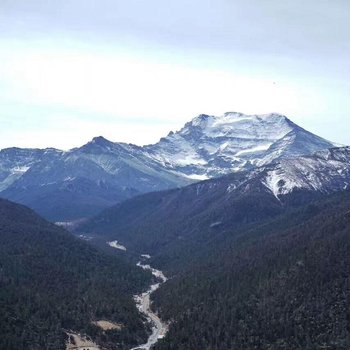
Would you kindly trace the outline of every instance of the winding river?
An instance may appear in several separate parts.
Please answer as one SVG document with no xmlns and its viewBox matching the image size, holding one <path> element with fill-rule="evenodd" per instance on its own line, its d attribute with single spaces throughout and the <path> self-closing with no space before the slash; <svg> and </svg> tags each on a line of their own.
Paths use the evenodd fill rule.
<svg viewBox="0 0 350 350">
<path fill-rule="evenodd" d="M 158 282 L 151 285 L 147 291 L 139 295 L 133 296 L 136 303 L 138 310 L 146 316 L 149 322 L 152 326 L 152 332 L 148 339 L 147 343 L 137 346 L 129 350 L 150 350 L 153 345 L 157 343 L 159 339 L 163 338 L 166 334 L 168 330 L 168 325 L 159 318 L 151 309 L 151 299 L 150 301 L 151 294 L 155 292 L 161 285 L 167 281 L 167 279 L 162 271 L 153 268 L 148 264 L 142 263 L 151 257 L 146 254 L 143 255 L 141 255 L 142 260 L 136 264 L 137 266 L 145 270 L 151 271 L 153 275 L 157 278 Z M 108 245 L 114 248 L 125 251 L 128 250 L 117 242 L 119 241 L 114 241 L 112 242 L 107 242 Z"/>
<path fill-rule="evenodd" d="M 138 346 L 131 349 L 132 350 L 150 350 L 153 345 L 157 343 L 157 341 L 165 336 L 168 330 L 168 325 L 161 320 L 151 309 L 151 303 L 150 298 L 151 294 L 155 292 L 161 285 L 167 281 L 167 279 L 162 271 L 153 268 L 147 264 L 143 264 L 141 261 L 136 265 L 145 270 L 151 271 L 154 276 L 160 281 L 150 286 L 150 287 L 147 291 L 140 295 L 135 296 L 134 299 L 140 312 L 147 316 L 148 321 L 152 324 L 152 332 L 148 339 L 147 343 Z"/>
</svg>

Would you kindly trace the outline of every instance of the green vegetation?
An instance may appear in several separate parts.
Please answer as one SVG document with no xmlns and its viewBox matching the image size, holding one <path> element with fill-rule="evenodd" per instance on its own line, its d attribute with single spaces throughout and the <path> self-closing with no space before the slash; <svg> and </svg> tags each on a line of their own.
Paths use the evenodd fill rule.
<svg viewBox="0 0 350 350">
<path fill-rule="evenodd" d="M 226 191 L 232 181 L 239 181 L 240 173 L 222 178 L 203 182 L 180 189 L 151 193 L 130 199 L 111 208 L 78 227 L 78 231 L 94 236 L 112 240 L 117 239 L 131 251 L 135 251 L 139 254 L 147 253 L 157 258 L 151 263 L 169 272 L 173 272 L 177 269 L 181 270 L 187 262 L 191 264 L 192 257 L 207 246 L 214 237 L 229 232 L 236 228 L 257 222 L 279 215 L 285 210 L 283 204 L 274 197 L 267 189 L 262 187 L 260 183 L 250 189 L 248 193 L 244 192 L 232 195 Z"/>
<path fill-rule="evenodd" d="M 343 350 L 350 349 L 350 200 L 349 191 L 326 197 L 314 192 L 298 191 L 278 200 L 257 181 L 233 195 L 228 190 L 233 178 L 229 176 L 180 189 L 144 195 L 124 202 L 104 212 L 79 228 L 80 232 L 95 235 L 97 244 L 116 239 L 128 247 L 128 252 L 132 254 L 151 253 L 151 264 L 167 272 L 172 278 L 154 293 L 154 303 L 162 318 L 171 322 L 169 334 L 155 346 L 155 350 L 234 350 L 238 349 L 279 350 L 314 350 L 318 349 Z M 62 328 L 84 331 L 109 349 L 124 349 L 146 337 L 140 318 L 129 296 L 145 286 L 149 277 L 130 265 L 72 238 L 65 232 L 40 220 L 34 224 L 26 220 L 26 225 L 5 230 L 6 243 L 1 254 L 1 281 L 8 282 L 0 299 L 4 316 L 0 316 L 2 330 L 10 324 L 19 336 L 8 335 L 7 339 L 22 339 L 25 328 L 30 336 L 39 335 L 47 341 L 63 342 Z M 114 331 L 105 335 L 90 323 L 98 318 L 104 318 L 126 325 L 121 332 Z M 33 349 L 52 348 L 39 337 L 23 346 L 37 344 Z M 14 349 L 21 348 L 22 344 L 10 346 L 5 344 L 5 348 Z M 15 216 L 9 218 L 9 226 L 13 225 Z M 28 242 L 22 237 L 30 237 Z"/>
<path fill-rule="evenodd" d="M 152 255 L 152 265 L 164 271 L 168 275 L 176 274 L 192 266 L 199 257 L 209 248 L 209 252 L 217 246 L 220 241 L 232 238 L 250 227 L 267 221 L 277 217 L 288 211 L 316 200 L 321 194 L 311 191 L 296 191 L 291 195 L 284 196 L 279 200 L 259 180 L 250 182 L 248 186 L 241 186 L 238 191 L 231 192 L 227 190 L 236 183 L 240 183 L 241 179 L 246 174 L 238 173 L 216 179 L 210 180 L 175 190 L 150 193 L 133 198 L 104 211 L 96 217 L 84 223 L 78 228 L 78 232 L 84 233 L 107 240 L 117 240 L 128 247 L 128 251 L 140 254 L 147 253 Z"/>
<path fill-rule="evenodd" d="M 340 350 L 350 349 L 350 197 L 348 192 L 327 196 L 311 191 L 296 191 L 278 200 L 257 181 L 233 195 L 226 190 L 237 175 L 204 182 L 181 189 L 144 195 L 124 202 L 106 211 L 80 228 L 85 232 L 119 240 L 135 252 L 146 252 L 152 255 L 151 264 L 164 271 L 172 278 L 154 294 L 155 306 L 163 318 L 172 322 L 168 336 L 157 344 L 156 350 L 233 350 L 240 349 L 285 350 L 323 349 Z"/>
<path fill-rule="evenodd" d="M 77 239 L 62 229 L 45 221 L 28 208 L 0 199 L 0 349 L 12 350 L 29 349 L 33 350 L 54 349 L 64 349 L 66 338 L 64 330 L 78 331 L 89 335 L 98 343 L 110 349 L 128 349 L 132 346 L 147 340 L 147 331 L 131 297 L 149 284 L 150 274 L 124 262 L 114 256 L 104 254 L 86 243 Z M 122 330 L 117 330 L 104 332 L 90 322 L 102 319 L 106 319 L 123 325 Z"/>
<path fill-rule="evenodd" d="M 203 250 L 191 267 L 183 273 L 179 273 L 154 294 L 155 302 L 163 318 L 173 321 L 168 336 L 156 346 L 156 350 L 173 350 L 177 349 L 196 350 L 228 350 L 245 349 L 278 350 L 327 349 L 338 350 L 350 348 L 350 197 L 348 192 L 318 201 L 297 210 L 293 209 L 272 221 L 235 232 L 219 241 L 212 241 L 207 250 Z"/>
</svg>

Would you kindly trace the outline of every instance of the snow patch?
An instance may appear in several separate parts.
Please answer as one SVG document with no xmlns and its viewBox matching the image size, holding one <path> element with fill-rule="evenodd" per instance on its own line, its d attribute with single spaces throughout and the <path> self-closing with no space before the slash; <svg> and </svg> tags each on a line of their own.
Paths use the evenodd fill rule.
<svg viewBox="0 0 350 350">
<path fill-rule="evenodd" d="M 269 143 L 265 144 L 259 145 L 255 147 L 253 147 L 249 149 L 242 150 L 236 153 L 236 156 L 239 156 L 245 154 L 259 152 L 268 150 L 272 144 L 273 143 Z"/>
<path fill-rule="evenodd" d="M 186 175 L 186 177 L 191 179 L 196 180 L 203 181 L 209 179 L 208 175 L 204 174 L 200 175 L 201 174 L 189 174 L 191 175 Z"/>
<path fill-rule="evenodd" d="M 234 191 L 237 187 L 235 184 L 230 184 L 227 188 L 227 193 L 230 193 Z"/>
<path fill-rule="evenodd" d="M 12 171 L 13 174 L 22 173 L 28 172 L 27 171 L 31 168 L 28 166 L 17 166 L 13 168 Z"/>
<path fill-rule="evenodd" d="M 112 242 L 107 242 L 108 245 L 113 248 L 125 251 L 127 250 L 126 247 L 118 243 L 118 241 L 110 241 Z"/>
<path fill-rule="evenodd" d="M 216 222 L 215 222 L 211 224 L 210 223 L 210 228 L 214 228 L 220 226 L 222 223 L 222 221 L 218 221 Z"/>
</svg>

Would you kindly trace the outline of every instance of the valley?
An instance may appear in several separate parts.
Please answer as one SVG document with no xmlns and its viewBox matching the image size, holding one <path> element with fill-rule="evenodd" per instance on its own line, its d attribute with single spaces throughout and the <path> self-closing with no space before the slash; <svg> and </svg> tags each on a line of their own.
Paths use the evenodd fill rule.
<svg viewBox="0 0 350 350">
<path fill-rule="evenodd" d="M 350 0 L 233 0 L 148 0 L 85 0 L 63 1 L 33 0 L 0 0 L 0 350 L 350 350 Z"/>
<path fill-rule="evenodd" d="M 134 297 L 138 310 L 147 317 L 148 322 L 150 323 L 152 328 L 152 332 L 149 337 L 146 343 L 135 347 L 130 350 L 150 350 L 158 341 L 160 339 L 164 338 L 168 330 L 168 324 L 162 321 L 157 314 L 152 311 L 151 306 L 151 298 L 152 294 L 158 290 L 167 280 L 165 276 L 162 271 L 152 268 L 148 263 L 147 265 L 147 260 L 151 258 L 148 254 L 141 254 L 142 261 L 137 262 L 138 267 L 144 270 L 150 271 L 156 279 L 155 283 L 150 285 L 148 290 L 139 295 L 135 295 Z M 115 245 L 107 243 L 114 248 L 123 250 L 127 250 L 119 248 L 119 245 Z"/>
<path fill-rule="evenodd" d="M 293 350 L 327 348 L 338 350 L 348 349 L 350 309 L 349 230 L 350 147 L 334 144 L 304 130 L 282 115 L 250 115 L 227 113 L 222 116 L 199 115 L 177 132 L 171 133 L 157 144 L 143 147 L 114 143 L 100 137 L 81 147 L 68 151 L 7 149 L 0 152 L 3 175 L 3 195 L 29 204 L 33 209 L 5 200 L 0 200 L 0 284 L 0 324 L 3 334 L 0 346 L 9 350 L 50 348 L 61 349 L 145 350 L 288 349 Z M 52 224 L 39 216 L 32 209 L 37 210 L 57 224 Z"/>
<path fill-rule="evenodd" d="M 152 325 L 152 333 L 149 337 L 147 343 L 136 347 L 130 350 L 149 350 L 161 339 L 165 337 L 168 330 L 168 324 L 162 321 L 157 314 L 152 311 L 151 306 L 151 300 L 152 294 L 158 290 L 167 280 L 162 271 L 152 268 L 150 265 L 139 262 L 137 266 L 145 270 L 151 271 L 152 273 L 159 281 L 154 284 L 152 284 L 148 290 L 140 295 L 135 296 L 134 298 L 140 312 L 146 315 L 148 319 Z"/>
</svg>

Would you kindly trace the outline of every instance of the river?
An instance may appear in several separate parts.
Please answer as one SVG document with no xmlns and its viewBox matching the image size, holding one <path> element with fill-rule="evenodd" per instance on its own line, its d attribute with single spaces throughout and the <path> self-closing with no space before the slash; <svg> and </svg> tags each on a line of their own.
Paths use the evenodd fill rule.
<svg viewBox="0 0 350 350">
<path fill-rule="evenodd" d="M 153 345 L 157 343 L 159 339 L 163 338 L 166 334 L 168 330 L 168 325 L 159 318 L 151 309 L 151 299 L 150 301 L 151 294 L 155 292 L 161 285 L 167 281 L 167 279 L 163 272 L 159 270 L 153 268 L 148 264 L 142 263 L 151 257 L 147 254 L 141 255 L 142 260 L 137 263 L 137 266 L 145 270 L 151 271 L 153 275 L 157 278 L 159 282 L 151 285 L 147 291 L 139 295 L 133 296 L 136 303 L 138 310 L 146 316 L 149 322 L 152 326 L 152 332 L 148 339 L 147 343 L 137 346 L 129 350 L 150 350 Z M 107 242 L 107 244 L 114 248 L 126 251 L 127 249 L 123 246 L 118 243 L 118 241 L 114 241 L 112 242 Z"/>
<path fill-rule="evenodd" d="M 152 324 L 152 332 L 148 339 L 147 343 L 138 346 L 131 349 L 132 350 L 150 350 L 153 345 L 157 343 L 157 341 L 165 336 L 168 330 L 168 325 L 161 320 L 151 309 L 151 303 L 150 298 L 151 294 L 155 292 L 161 285 L 167 281 L 167 279 L 162 271 L 152 268 L 150 265 L 140 262 L 136 265 L 145 270 L 151 271 L 154 276 L 160 281 L 156 283 L 151 285 L 147 291 L 140 295 L 135 296 L 134 299 L 140 312 L 147 316 L 148 321 Z M 142 257 L 146 257 L 145 255 Z"/>
</svg>

